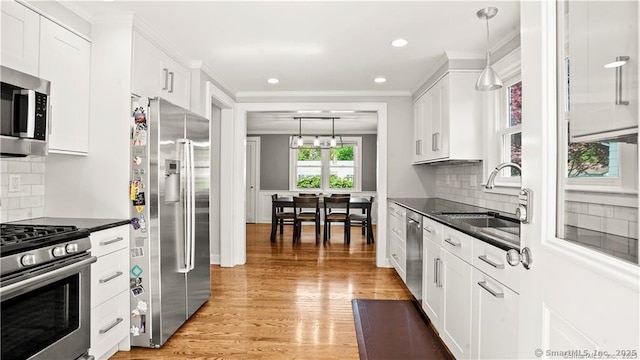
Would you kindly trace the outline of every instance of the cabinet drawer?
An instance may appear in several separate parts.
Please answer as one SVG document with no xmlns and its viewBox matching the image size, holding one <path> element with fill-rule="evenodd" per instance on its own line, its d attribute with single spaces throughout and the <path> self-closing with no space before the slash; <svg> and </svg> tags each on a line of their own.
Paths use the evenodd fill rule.
<svg viewBox="0 0 640 360">
<path fill-rule="evenodd" d="M 433 242 L 439 246 L 442 240 L 442 228 L 443 228 L 442 224 L 435 221 L 427 217 L 423 217 L 423 225 L 422 223 L 423 231 L 423 240 L 426 241 L 428 240 Z"/>
<path fill-rule="evenodd" d="M 396 235 L 403 243 L 406 238 L 406 222 L 402 221 L 396 217 L 390 216 L 389 219 L 389 230 L 390 230 L 392 234 Z"/>
<path fill-rule="evenodd" d="M 98 261 L 92 265 L 91 272 L 91 304 L 93 308 L 99 305 L 116 294 L 122 291 L 126 291 L 129 285 L 128 275 L 129 263 L 128 249 L 122 249 L 118 251 L 98 258 Z"/>
<path fill-rule="evenodd" d="M 507 252 L 503 250 L 477 239 L 473 247 L 473 253 L 472 262 L 473 266 L 515 291 L 519 293 L 519 284 L 520 272 L 523 268 L 523 267 L 519 265 L 515 267 L 511 266 L 507 263 L 506 256 Z"/>
<path fill-rule="evenodd" d="M 473 243 L 477 240 L 475 238 L 453 229 L 445 226 L 442 232 L 442 239 L 441 246 L 448 251 L 470 264 L 471 264 L 472 252 Z"/>
<path fill-rule="evenodd" d="M 393 236 L 390 243 L 390 260 L 392 264 L 402 279 L 402 280 L 406 282 L 406 254 L 405 249 L 402 245 L 397 237 Z"/>
<path fill-rule="evenodd" d="M 124 248 L 128 248 L 129 244 L 129 229 L 128 225 L 124 225 L 118 227 L 99 231 L 91 233 L 90 237 L 92 246 L 91 251 L 92 255 L 99 257 Z"/>
<path fill-rule="evenodd" d="M 129 311 L 129 291 L 124 291 L 97 307 L 91 310 L 91 347 L 88 354 L 95 356 L 97 360 L 108 358 L 105 353 L 109 350 L 118 345 L 119 342 L 129 337 L 130 316 Z"/>
<path fill-rule="evenodd" d="M 401 206 L 397 204 L 393 203 L 390 202 L 388 207 L 389 211 L 389 215 L 394 217 L 398 219 L 400 221 L 404 223 L 406 218 L 406 209 Z"/>
</svg>

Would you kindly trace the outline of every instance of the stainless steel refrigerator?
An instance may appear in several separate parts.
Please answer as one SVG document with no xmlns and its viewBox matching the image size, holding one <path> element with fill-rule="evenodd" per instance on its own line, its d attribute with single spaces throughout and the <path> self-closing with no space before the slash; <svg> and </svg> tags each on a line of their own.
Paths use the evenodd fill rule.
<svg viewBox="0 0 640 360">
<path fill-rule="evenodd" d="M 131 342 L 132 346 L 161 347 L 177 329 L 210 298 L 209 219 L 210 179 L 210 128 L 208 120 L 160 98 L 150 99 L 132 99 L 131 158 L 131 174 L 129 192 L 131 203 L 130 287 L 131 303 Z"/>
</svg>

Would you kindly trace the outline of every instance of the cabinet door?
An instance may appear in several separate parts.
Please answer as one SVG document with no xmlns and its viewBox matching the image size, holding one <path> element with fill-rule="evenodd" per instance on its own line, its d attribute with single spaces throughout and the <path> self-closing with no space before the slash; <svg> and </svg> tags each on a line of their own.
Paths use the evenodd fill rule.
<svg viewBox="0 0 640 360">
<path fill-rule="evenodd" d="M 40 24 L 40 69 L 39 76 L 51 82 L 51 121 L 49 143 L 49 151 L 76 154 L 88 154 L 88 149 L 90 70 L 90 43 L 84 39 L 43 17 Z"/>
<path fill-rule="evenodd" d="M 443 159 L 449 156 L 448 136 L 449 116 L 449 75 L 446 75 L 431 89 L 430 94 L 432 106 L 431 106 L 430 129 L 431 145 L 429 159 Z"/>
<path fill-rule="evenodd" d="M 473 303 L 472 342 L 471 359 L 518 359 L 518 294 L 493 279 L 477 269 L 473 269 Z"/>
<path fill-rule="evenodd" d="M 442 262 L 440 256 L 440 245 L 425 238 L 423 241 L 424 245 L 423 298 L 423 309 L 435 328 L 440 332 L 442 325 L 443 292 L 442 281 Z"/>
<path fill-rule="evenodd" d="M 165 56 L 162 67 L 163 69 L 163 77 L 166 70 L 167 76 L 166 86 L 163 86 L 164 91 L 163 92 L 165 98 L 171 102 L 186 109 L 190 106 L 189 102 L 190 84 L 190 71 L 168 56 Z"/>
<path fill-rule="evenodd" d="M 414 163 L 419 162 L 424 159 L 423 150 L 424 145 L 423 132 L 423 110 L 425 97 L 423 94 L 413 105 L 413 111 L 414 133 L 414 144 L 413 161 Z"/>
<path fill-rule="evenodd" d="M 40 17 L 38 14 L 18 3 L 11 1 L 0 1 L 1 13 L 1 43 L 0 57 L 2 65 L 34 76 L 38 76 L 39 51 L 39 39 Z"/>
<path fill-rule="evenodd" d="M 161 87 L 161 81 L 165 80 L 165 73 L 168 81 L 168 71 L 162 72 L 162 59 L 164 55 L 157 47 L 139 33 L 135 31 L 133 33 L 133 48 L 131 92 L 136 95 L 147 97 L 154 97 L 160 95 Z"/>
<path fill-rule="evenodd" d="M 572 139 L 577 141 L 606 139 L 606 132 L 617 131 L 625 133 L 637 132 L 638 118 L 638 7 L 637 1 L 621 2 L 589 2 L 571 2 L 568 12 L 569 33 L 568 38 L 570 82 L 570 128 Z M 616 75 L 617 68 L 605 68 L 605 65 L 614 62 L 618 56 L 629 56 L 627 63 L 619 68 L 621 76 Z M 628 104 L 616 104 L 616 97 L 619 92 L 621 101 L 628 101 Z"/>
<path fill-rule="evenodd" d="M 471 338 L 471 318 L 472 296 L 472 266 L 442 248 L 441 255 L 443 263 L 443 302 L 442 325 L 440 332 L 441 337 L 456 359 L 466 359 L 470 358 Z"/>
</svg>

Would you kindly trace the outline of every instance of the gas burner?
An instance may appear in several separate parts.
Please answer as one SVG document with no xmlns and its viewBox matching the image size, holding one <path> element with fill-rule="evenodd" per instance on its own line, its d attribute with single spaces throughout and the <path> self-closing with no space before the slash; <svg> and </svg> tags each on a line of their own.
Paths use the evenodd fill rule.
<svg viewBox="0 0 640 360">
<path fill-rule="evenodd" d="M 0 224 L 0 250 L 3 257 L 13 253 L 46 246 L 66 241 L 66 240 L 81 237 L 88 236 L 88 231 L 85 229 L 79 229 L 75 226 L 39 225 Z"/>
</svg>

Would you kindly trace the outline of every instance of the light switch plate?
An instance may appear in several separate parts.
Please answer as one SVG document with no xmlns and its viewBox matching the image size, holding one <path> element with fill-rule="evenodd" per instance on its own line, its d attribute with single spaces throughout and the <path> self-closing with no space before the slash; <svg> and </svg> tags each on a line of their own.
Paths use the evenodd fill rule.
<svg viewBox="0 0 640 360">
<path fill-rule="evenodd" d="M 20 192 L 21 190 L 21 176 L 18 174 L 10 174 L 9 177 L 9 187 L 8 191 L 11 192 Z"/>
</svg>

